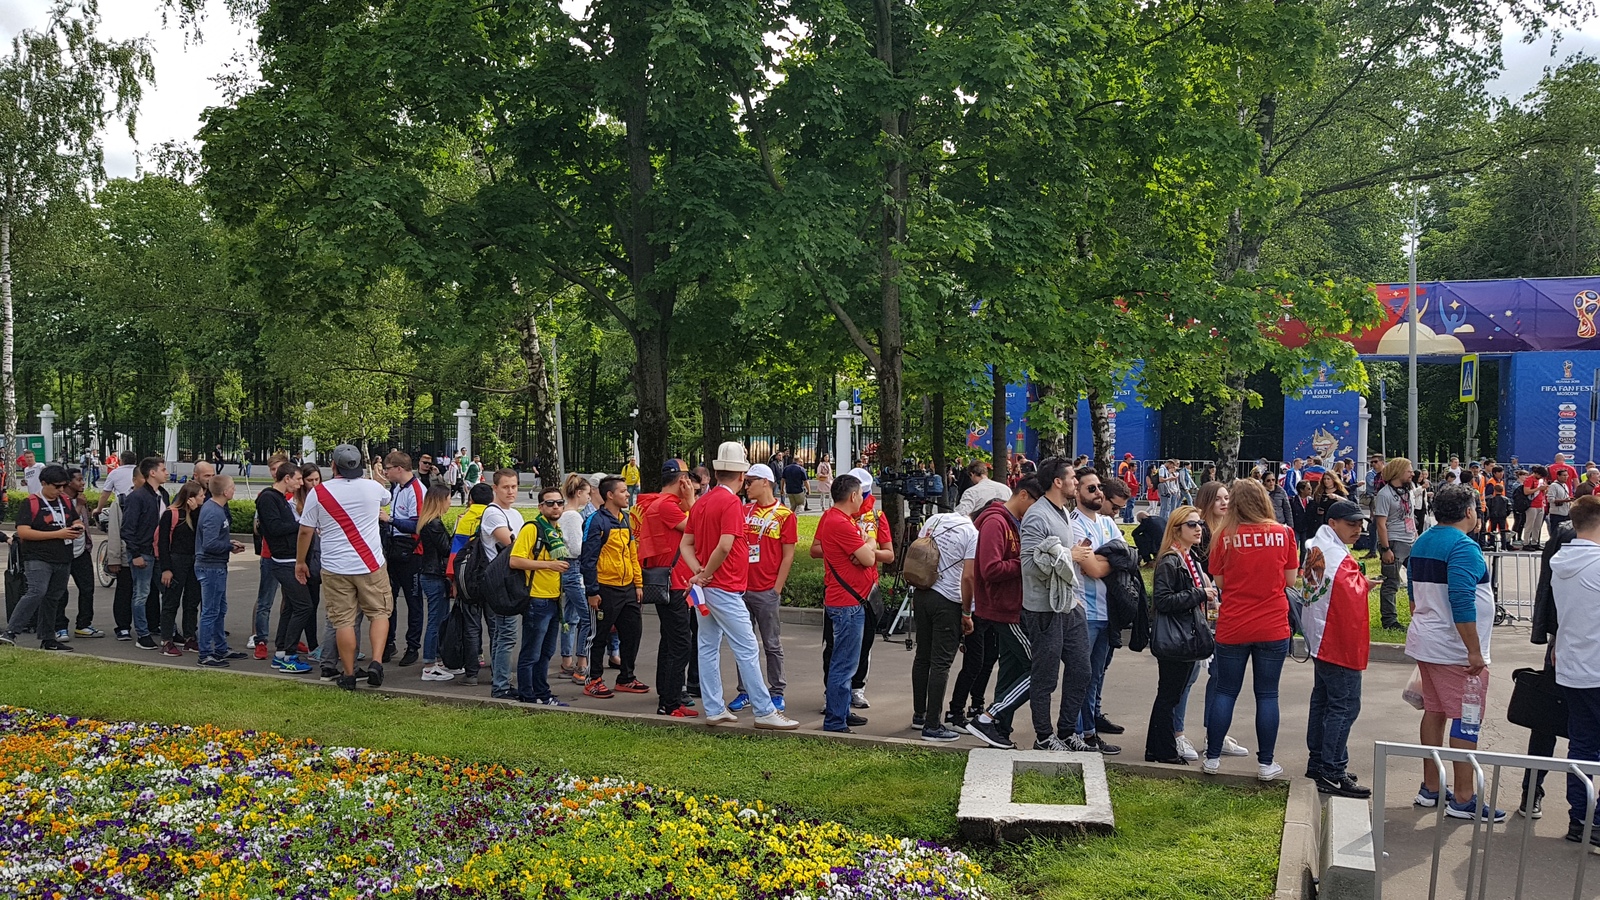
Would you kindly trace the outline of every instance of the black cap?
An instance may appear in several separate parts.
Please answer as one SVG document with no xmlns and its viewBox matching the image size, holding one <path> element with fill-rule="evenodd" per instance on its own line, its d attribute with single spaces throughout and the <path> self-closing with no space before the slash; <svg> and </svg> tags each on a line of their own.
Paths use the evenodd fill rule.
<svg viewBox="0 0 1600 900">
<path fill-rule="evenodd" d="M 1331 520 L 1360 521 L 1368 520 L 1369 516 L 1365 510 L 1357 504 L 1348 500 L 1338 500 L 1328 508 L 1326 519 Z"/>
<path fill-rule="evenodd" d="M 668 477 L 683 473 L 689 472 L 691 468 L 686 462 L 680 459 L 675 458 L 667 460 L 663 465 L 662 472 L 663 477 Z"/>
</svg>

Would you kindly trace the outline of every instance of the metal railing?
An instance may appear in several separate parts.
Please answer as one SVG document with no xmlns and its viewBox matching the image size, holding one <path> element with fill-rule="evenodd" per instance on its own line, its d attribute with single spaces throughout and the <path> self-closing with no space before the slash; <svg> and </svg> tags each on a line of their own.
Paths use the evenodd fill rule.
<svg viewBox="0 0 1600 900">
<path fill-rule="evenodd" d="M 1582 900 L 1586 872 L 1591 856 L 1589 852 L 1597 801 L 1594 777 L 1600 777 L 1600 763 L 1389 742 L 1375 742 L 1374 755 L 1373 802 L 1373 849 L 1375 872 L 1375 900 L 1383 898 L 1385 867 L 1385 798 L 1387 767 L 1391 757 L 1432 761 L 1439 770 L 1440 797 L 1435 809 L 1434 836 L 1428 898 L 1434 900 L 1437 895 L 1444 836 L 1447 772 L 1445 763 L 1466 762 L 1473 767 L 1474 798 L 1480 811 L 1484 806 L 1485 787 L 1489 788 L 1487 809 L 1497 809 L 1503 768 L 1574 774 L 1584 779 L 1587 792 L 1587 813 L 1572 895 L 1575 900 Z M 1481 814 L 1474 816 L 1464 900 L 1486 900 L 1494 829 Z M 1523 828 L 1517 855 L 1518 864 L 1515 897 L 1519 900 L 1524 896 L 1528 843 L 1533 830 L 1531 820 Z M 1486 780 L 1483 766 L 1492 766 L 1492 777 Z"/>
<path fill-rule="evenodd" d="M 1537 552 L 1507 551 L 1484 552 L 1489 569 L 1491 587 L 1495 598 L 1495 625 L 1508 625 L 1518 621 L 1526 621 L 1531 618 L 1541 566 L 1541 554 Z"/>
</svg>

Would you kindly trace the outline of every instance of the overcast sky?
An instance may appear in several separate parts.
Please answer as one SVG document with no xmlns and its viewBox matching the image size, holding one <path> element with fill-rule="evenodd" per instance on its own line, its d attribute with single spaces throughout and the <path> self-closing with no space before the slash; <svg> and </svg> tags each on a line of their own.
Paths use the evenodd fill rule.
<svg viewBox="0 0 1600 900">
<path fill-rule="evenodd" d="M 138 143 L 134 143 L 120 124 L 106 135 L 107 167 L 109 176 L 131 176 L 137 173 L 139 154 L 163 142 L 174 140 L 193 144 L 203 109 L 221 103 L 221 92 L 213 77 L 238 64 L 251 42 L 251 33 L 229 20 L 220 0 L 209 0 L 202 44 L 188 44 L 174 22 L 163 28 L 157 0 L 102 0 L 103 36 L 118 38 L 145 36 L 153 47 L 157 84 L 146 93 L 139 115 Z M 1582 30 L 1569 32 L 1551 57 L 1551 42 L 1547 36 L 1529 45 L 1509 36 L 1504 47 L 1508 71 L 1495 84 L 1497 92 L 1519 98 L 1535 85 L 1546 67 L 1577 51 L 1600 57 L 1600 21 L 1589 21 Z M 51 0 L 0 0 L 0 36 L 7 44 L 22 29 L 43 25 Z"/>
</svg>

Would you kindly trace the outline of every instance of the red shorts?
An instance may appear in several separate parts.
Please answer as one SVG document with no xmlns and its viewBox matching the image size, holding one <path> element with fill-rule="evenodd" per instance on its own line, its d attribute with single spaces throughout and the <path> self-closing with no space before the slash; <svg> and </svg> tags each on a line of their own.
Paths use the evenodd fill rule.
<svg viewBox="0 0 1600 900">
<path fill-rule="evenodd" d="M 1442 714 L 1451 719 L 1459 719 L 1461 715 L 1461 701 L 1468 676 L 1466 666 L 1449 665 L 1419 662 L 1418 666 L 1421 678 L 1421 690 L 1424 702 L 1424 711 Z M 1487 666 L 1479 677 L 1484 699 L 1484 707 L 1487 708 L 1487 693 L 1489 682 L 1489 671 Z"/>
</svg>

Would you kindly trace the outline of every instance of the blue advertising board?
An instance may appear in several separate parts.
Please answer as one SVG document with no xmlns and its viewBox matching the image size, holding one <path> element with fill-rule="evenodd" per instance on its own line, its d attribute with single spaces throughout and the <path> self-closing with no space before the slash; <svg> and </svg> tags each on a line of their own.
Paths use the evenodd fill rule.
<svg viewBox="0 0 1600 900">
<path fill-rule="evenodd" d="M 1596 455 L 1591 443 L 1592 405 L 1596 381 L 1600 376 L 1600 351 L 1520 352 L 1501 361 L 1499 438 L 1497 455 L 1503 459 L 1514 456 L 1522 463 L 1549 463 L 1558 451 L 1583 463 Z"/>
<path fill-rule="evenodd" d="M 1124 377 L 1114 392 L 1114 402 L 1107 411 L 1112 431 L 1113 458 L 1120 460 L 1130 452 L 1135 460 L 1153 460 L 1159 455 L 1161 414 L 1145 406 L 1139 394 L 1139 374 L 1143 364 L 1138 364 Z M 1070 455 L 1093 454 L 1093 434 L 1088 401 L 1080 398 L 1076 413 L 1077 423 Z"/>
<path fill-rule="evenodd" d="M 1285 397 L 1283 461 L 1318 456 L 1325 460 L 1357 455 L 1360 393 L 1349 389 L 1332 377 L 1332 368 L 1321 366 L 1315 383 L 1298 394 L 1291 394 Z"/>
<path fill-rule="evenodd" d="M 1021 453 L 1030 458 L 1037 459 L 1038 433 L 1024 422 L 1030 406 L 1035 397 L 1031 384 L 1007 384 L 1006 395 L 1007 429 L 1003 440 L 1011 453 Z M 975 424 L 969 427 L 967 443 L 969 448 L 991 453 L 993 448 L 989 410 L 987 408 L 972 411 Z"/>
</svg>

